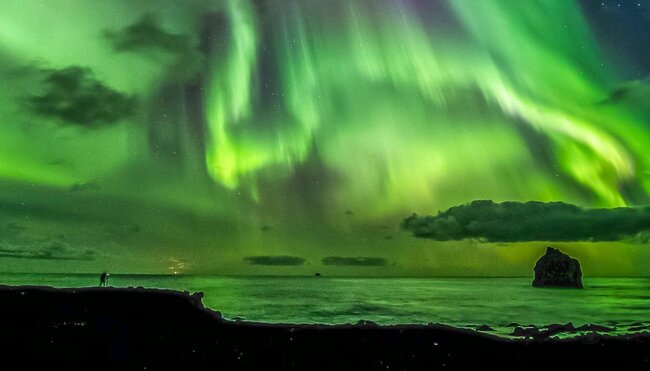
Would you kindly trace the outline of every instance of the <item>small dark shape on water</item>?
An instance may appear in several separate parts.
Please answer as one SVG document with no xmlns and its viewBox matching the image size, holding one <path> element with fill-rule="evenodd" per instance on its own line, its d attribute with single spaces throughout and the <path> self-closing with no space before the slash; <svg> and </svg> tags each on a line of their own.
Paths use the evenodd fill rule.
<svg viewBox="0 0 650 371">
<path fill-rule="evenodd" d="M 535 277 L 532 284 L 533 287 L 564 287 L 583 288 L 582 279 L 582 274 L 579 261 L 573 258 L 557 249 L 548 246 L 546 252 L 537 262 L 534 269 L 535 273 Z"/>
<path fill-rule="evenodd" d="M 316 277 L 321 277 L 322 276 L 321 273 L 317 272 L 313 275 Z"/>
</svg>

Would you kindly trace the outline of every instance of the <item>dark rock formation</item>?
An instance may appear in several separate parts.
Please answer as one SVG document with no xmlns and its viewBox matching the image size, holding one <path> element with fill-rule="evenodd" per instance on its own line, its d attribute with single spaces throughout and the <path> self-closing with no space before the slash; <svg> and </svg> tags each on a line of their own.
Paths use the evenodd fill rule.
<svg viewBox="0 0 650 371">
<path fill-rule="evenodd" d="M 548 246 L 546 252 L 537 262 L 534 269 L 535 273 L 535 277 L 531 286 L 538 287 L 565 287 L 582 288 L 582 273 L 578 259 L 573 258 L 557 249 Z"/>
<path fill-rule="evenodd" d="M 577 327 L 574 326 L 572 322 L 564 324 L 553 324 L 546 326 L 539 327 L 533 325 L 524 327 L 520 326 L 516 326 L 511 334 L 512 336 L 536 339 L 548 339 L 553 336 L 574 334 L 580 332 L 584 332 L 593 334 L 603 332 L 612 332 L 616 330 L 614 328 L 593 324 L 587 324 Z"/>
</svg>

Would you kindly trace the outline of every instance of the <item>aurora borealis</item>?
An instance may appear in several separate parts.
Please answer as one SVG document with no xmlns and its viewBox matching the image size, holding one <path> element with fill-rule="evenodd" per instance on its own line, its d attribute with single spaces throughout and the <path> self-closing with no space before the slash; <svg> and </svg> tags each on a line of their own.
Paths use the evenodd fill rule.
<svg viewBox="0 0 650 371">
<path fill-rule="evenodd" d="M 427 215 L 476 200 L 562 202 L 586 208 L 638 207 L 650 203 L 650 80 L 650 1 L 486 0 L 155 0 L 90 2 L 81 0 L 4 0 L 0 14 L 0 254 L 0 266 L 5 271 L 189 273 L 234 274 L 338 274 L 403 276 L 416 275 L 529 275 L 534 260 L 549 241 L 422 240 L 400 231 L 399 223 L 412 212 Z M 647 241 L 585 239 L 553 243 L 581 259 L 586 275 L 650 275 L 650 251 Z"/>
</svg>

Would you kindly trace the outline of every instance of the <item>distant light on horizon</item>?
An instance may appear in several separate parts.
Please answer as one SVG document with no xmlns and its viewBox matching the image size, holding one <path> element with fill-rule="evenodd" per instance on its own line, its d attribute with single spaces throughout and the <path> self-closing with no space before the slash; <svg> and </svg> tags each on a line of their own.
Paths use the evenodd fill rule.
<svg viewBox="0 0 650 371">
<path fill-rule="evenodd" d="M 650 205 L 650 102 L 650 14 L 644 2 L 561 0 L 535 1 L 487 0 L 281 0 L 270 2 L 242 0 L 128 2 L 69 0 L 64 4 L 31 0 L 4 0 L 0 17 L 0 108 L 0 262 L 10 272 L 72 272 L 109 271 L 158 274 L 281 275 L 374 276 L 524 276 L 546 245 L 557 245 L 580 259 L 588 275 L 650 275 L 649 230 L 626 225 L 636 233 L 575 233 L 573 240 L 537 241 L 519 236 L 514 223 L 497 224 L 480 220 L 460 232 L 453 219 L 438 219 L 428 231 L 436 239 L 420 240 L 399 229 L 400 222 L 413 213 L 432 215 L 476 200 L 561 202 L 583 208 L 609 209 Z M 591 218 L 575 228 L 604 229 Z M 539 236 L 555 236 L 542 227 Z"/>
</svg>

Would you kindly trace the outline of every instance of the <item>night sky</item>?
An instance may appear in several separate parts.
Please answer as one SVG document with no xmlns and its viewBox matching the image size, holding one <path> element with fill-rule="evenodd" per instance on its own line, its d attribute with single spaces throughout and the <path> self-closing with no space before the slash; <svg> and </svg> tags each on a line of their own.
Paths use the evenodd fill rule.
<svg viewBox="0 0 650 371">
<path fill-rule="evenodd" d="M 104 0 L 2 0 L 0 24 L 0 272 L 80 272 L 234 274 L 306 274 L 382 276 L 531 275 L 534 262 L 547 245 L 557 246 L 581 260 L 586 275 L 650 275 L 650 260 L 650 184 L 650 1 L 488 0 Z"/>
</svg>

